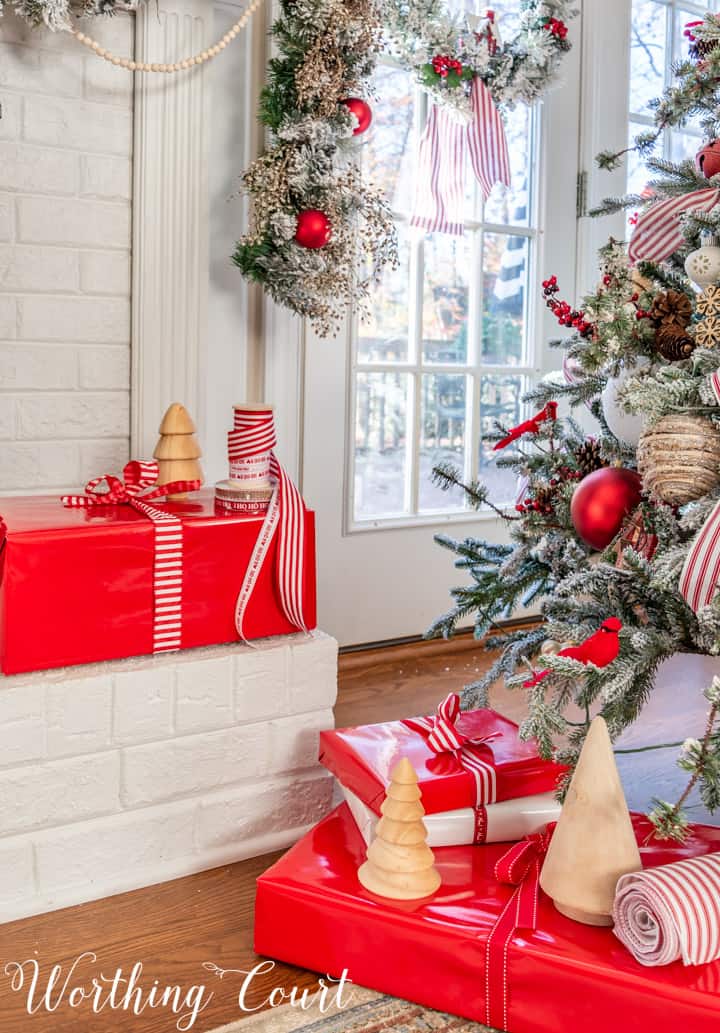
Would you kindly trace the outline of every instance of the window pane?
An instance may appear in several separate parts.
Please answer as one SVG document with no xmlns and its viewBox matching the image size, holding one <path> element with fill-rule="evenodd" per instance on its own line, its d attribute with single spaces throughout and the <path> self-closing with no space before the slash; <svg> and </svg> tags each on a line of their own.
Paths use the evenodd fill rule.
<svg viewBox="0 0 720 1033">
<path fill-rule="evenodd" d="M 686 159 L 694 160 L 696 154 L 702 145 L 702 138 L 697 136 L 685 133 L 672 132 L 670 135 L 670 152 L 671 160 L 675 162 L 680 162 Z"/>
<path fill-rule="evenodd" d="M 408 322 L 411 246 L 405 224 L 399 222 L 398 227 L 400 265 L 398 269 L 384 268 L 381 281 L 373 290 L 369 317 L 359 323 L 357 354 L 360 362 L 396 362 L 406 361 L 408 357 Z"/>
<path fill-rule="evenodd" d="M 627 156 L 628 182 L 628 193 L 641 194 L 647 185 L 649 174 L 643 158 L 633 149 L 635 137 L 647 127 L 640 124 L 630 122 L 629 126 L 628 145 L 630 149 Z"/>
<path fill-rule="evenodd" d="M 369 139 L 363 150 L 363 163 L 370 180 L 383 189 L 394 211 L 408 215 L 413 197 L 413 158 L 416 148 L 413 129 L 414 121 L 414 80 L 410 73 L 385 64 L 379 64 L 374 79 L 376 98 L 373 104 L 373 119 Z"/>
<path fill-rule="evenodd" d="M 483 296 L 484 300 L 482 357 L 484 362 L 491 364 L 519 364 L 523 361 L 524 327 L 524 306 L 529 268 L 529 251 L 530 243 L 526 237 L 487 233 L 484 242 L 483 281 Z"/>
<path fill-rule="evenodd" d="M 358 373 L 356 392 L 356 424 L 355 441 L 354 514 L 356 519 L 401 515 L 408 512 L 407 469 L 407 418 L 412 409 L 410 402 L 410 375 L 398 373 Z"/>
<path fill-rule="evenodd" d="M 511 111 L 506 112 L 505 116 L 513 186 L 509 189 L 497 184 L 493 189 L 485 205 L 485 222 L 509 224 L 522 227 L 530 225 L 529 186 L 533 142 L 532 137 L 533 110 L 525 105 L 519 105 Z"/>
<path fill-rule="evenodd" d="M 424 279 L 422 324 L 423 330 L 423 361 L 428 363 L 459 364 L 466 362 L 468 351 L 468 311 L 469 303 L 468 276 L 472 267 L 471 234 L 461 237 L 455 237 L 443 234 L 435 234 L 426 239 L 424 250 Z"/>
<path fill-rule="evenodd" d="M 662 93 L 665 81 L 666 55 L 666 11 L 663 5 L 652 0 L 633 0 L 632 11 L 630 95 L 631 110 L 636 113 L 650 114 L 649 102 Z"/>
<path fill-rule="evenodd" d="M 433 484 L 431 479 L 432 469 L 439 461 L 450 461 L 463 472 L 465 462 L 467 377 L 463 375 L 453 374 L 427 374 L 422 376 L 421 415 L 421 437 L 419 479 L 419 511 L 436 510 L 458 510 L 464 508 L 464 495 L 459 489 L 446 492 Z"/>
<path fill-rule="evenodd" d="M 526 378 L 519 376 L 492 375 L 482 377 L 481 384 L 480 423 L 482 436 L 492 432 L 495 428 L 495 420 L 499 421 L 505 426 L 513 426 L 519 423 L 523 417 L 521 399 L 527 388 Z M 514 471 L 498 468 L 496 462 L 499 454 L 494 452 L 491 444 L 482 441 L 479 454 L 480 477 L 490 488 L 490 496 L 496 504 L 501 505 L 514 502 L 517 488 L 517 479 Z"/>
</svg>

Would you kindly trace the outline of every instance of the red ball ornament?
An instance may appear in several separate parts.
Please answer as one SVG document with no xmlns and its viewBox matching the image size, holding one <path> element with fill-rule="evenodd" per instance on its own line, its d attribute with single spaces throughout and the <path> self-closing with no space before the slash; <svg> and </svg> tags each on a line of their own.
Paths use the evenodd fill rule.
<svg viewBox="0 0 720 1033">
<path fill-rule="evenodd" d="M 372 110 L 369 104 L 360 98 L 350 97 L 341 101 L 357 119 L 357 125 L 353 131 L 353 135 L 359 135 L 365 132 L 369 127 L 372 121 Z"/>
<path fill-rule="evenodd" d="M 597 470 L 582 479 L 573 493 L 571 504 L 571 520 L 580 538 L 591 548 L 599 551 L 605 549 L 613 540 L 621 529 L 626 516 L 637 507 L 641 499 L 641 479 L 635 471 L 611 467 Z"/>
<path fill-rule="evenodd" d="M 328 244 L 332 235 L 332 224 L 325 213 L 316 209 L 309 209 L 298 213 L 295 238 L 296 242 L 303 247 L 310 249 L 319 249 Z"/>
<path fill-rule="evenodd" d="M 720 140 L 714 140 L 703 146 L 697 153 L 695 160 L 698 171 L 707 179 L 709 179 L 720 172 Z"/>
</svg>

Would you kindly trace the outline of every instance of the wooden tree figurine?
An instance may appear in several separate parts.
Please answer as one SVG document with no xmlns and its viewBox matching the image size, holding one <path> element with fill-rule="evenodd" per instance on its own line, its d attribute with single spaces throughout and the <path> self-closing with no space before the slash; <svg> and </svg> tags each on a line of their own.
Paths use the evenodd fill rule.
<svg viewBox="0 0 720 1033">
<path fill-rule="evenodd" d="M 431 895 L 440 887 L 441 879 L 434 865 L 434 855 L 426 843 L 427 831 L 423 821 L 424 812 L 416 773 L 408 759 L 404 757 L 392 772 L 390 785 L 381 808 L 382 816 L 376 828 L 376 836 L 367 853 L 367 861 L 359 868 L 358 876 L 363 886 L 376 895 L 397 900 L 415 900 Z"/>
<path fill-rule="evenodd" d="M 567 917 L 589 925 L 612 925 L 612 912 L 617 882 L 621 875 L 642 869 L 641 860 L 606 724 L 603 718 L 598 716 L 592 722 L 571 781 L 558 823 L 552 838 L 541 874 L 540 885 L 553 900 L 556 908 Z"/>
<path fill-rule="evenodd" d="M 154 457 L 158 462 L 159 467 L 158 486 L 177 481 L 203 481 L 202 469 L 198 461 L 202 453 L 195 436 L 196 426 L 183 405 L 174 402 L 166 412 L 159 429 L 160 439 L 154 451 Z M 167 496 L 172 499 L 184 499 L 187 493 Z"/>
</svg>

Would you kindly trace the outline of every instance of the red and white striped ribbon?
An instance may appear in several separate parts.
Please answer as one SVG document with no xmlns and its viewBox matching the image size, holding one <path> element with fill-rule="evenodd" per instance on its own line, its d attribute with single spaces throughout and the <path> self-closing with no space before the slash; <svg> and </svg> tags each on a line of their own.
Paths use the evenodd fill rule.
<svg viewBox="0 0 720 1033">
<path fill-rule="evenodd" d="M 408 727 L 423 734 L 431 750 L 436 754 L 453 753 L 462 767 L 472 775 L 475 785 L 476 796 L 475 805 L 477 807 L 496 802 L 497 796 L 496 774 L 494 764 L 490 763 L 479 755 L 479 748 L 490 743 L 497 733 L 477 738 L 471 738 L 465 735 L 457 728 L 456 723 L 460 714 L 460 701 L 457 693 L 452 693 L 438 706 L 436 716 L 406 719 L 402 722 Z"/>
<path fill-rule="evenodd" d="M 684 564 L 679 581 L 679 589 L 689 606 L 696 612 L 712 602 L 720 580 L 720 501 L 714 507 L 691 547 Z"/>
<path fill-rule="evenodd" d="M 271 462 L 276 440 L 272 409 L 250 410 L 235 406 L 233 430 L 228 434 L 228 449 L 231 479 L 242 481 L 267 481 L 271 474 Z"/>
<path fill-rule="evenodd" d="M 706 381 L 716 400 L 720 405 L 720 371 L 716 371 L 708 376 Z"/>
<path fill-rule="evenodd" d="M 684 965 L 702 965 L 720 958 L 720 854 L 715 853 L 625 875 L 618 882 L 613 912 L 615 934 L 641 965 L 658 966 L 681 960 Z"/>
<path fill-rule="evenodd" d="M 471 89 L 471 119 L 468 125 L 459 122 L 447 109 L 432 104 L 419 147 L 416 196 L 410 224 L 426 231 L 462 235 L 464 230 L 465 175 L 466 147 L 470 152 L 471 166 L 486 199 L 495 184 L 499 182 L 509 186 L 511 182 L 508 145 L 503 121 L 488 89 L 479 77 L 474 77 Z"/>
<path fill-rule="evenodd" d="M 148 504 L 152 500 L 196 490 L 201 486 L 201 481 L 180 481 L 157 487 L 159 465 L 153 461 L 132 461 L 125 466 L 122 479 L 109 475 L 93 479 L 86 486 L 85 495 L 64 495 L 61 502 L 69 508 L 92 508 L 98 506 L 130 505 L 150 519 L 154 526 L 153 596 L 154 602 L 153 635 L 153 653 L 179 650 L 182 642 L 183 536 L 182 522 L 178 517 Z"/>
<path fill-rule="evenodd" d="M 299 630 L 308 631 L 303 605 L 305 578 L 305 505 L 298 490 L 277 459 L 274 450 L 276 439 L 272 409 L 248 411 L 239 406 L 235 410 L 235 426 L 229 437 L 229 455 L 231 463 L 241 463 L 248 458 L 270 451 L 270 478 L 276 484 L 236 602 L 235 621 L 238 634 L 245 642 L 244 625 L 246 612 L 275 535 L 279 533 L 276 575 L 281 606 L 289 622 Z"/>
<path fill-rule="evenodd" d="M 681 215 L 689 211 L 709 212 L 720 199 L 720 191 L 715 187 L 702 189 L 662 201 L 655 202 L 639 216 L 629 244 L 628 255 L 632 264 L 642 260 L 658 262 L 667 258 L 686 242 L 682 231 Z"/>
</svg>

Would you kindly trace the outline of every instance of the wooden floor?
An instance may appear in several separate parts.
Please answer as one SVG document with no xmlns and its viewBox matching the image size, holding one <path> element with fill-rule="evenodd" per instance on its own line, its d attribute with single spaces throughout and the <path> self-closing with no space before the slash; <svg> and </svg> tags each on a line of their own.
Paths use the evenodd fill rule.
<svg viewBox="0 0 720 1033">
<path fill-rule="evenodd" d="M 0 926 L 0 1031 L 10 1033 L 173 1033 L 176 1018 L 166 1010 L 146 1010 L 140 1017 L 106 1009 L 94 1017 L 87 1003 L 74 1011 L 64 1004 L 52 1015 L 42 1010 L 29 1017 L 26 1010 L 27 993 L 11 992 L 9 976 L 3 973 L 8 962 L 36 959 L 46 980 L 53 965 L 62 965 L 62 984 L 73 961 L 85 951 L 97 954 L 97 965 L 81 962 L 70 985 L 89 984 L 90 971 L 112 977 L 119 966 L 126 978 L 137 961 L 144 965 L 140 984 L 148 991 L 156 979 L 161 988 L 174 983 L 186 988 L 204 982 L 214 995 L 192 1030 L 202 1033 L 243 1017 L 236 1000 L 241 978 L 229 975 L 222 981 L 202 969 L 207 960 L 222 968 L 250 970 L 257 961 L 251 947 L 255 880 L 275 858 L 268 856 L 48 915 Z M 451 642 L 404 646 L 345 655 L 340 662 L 340 692 L 335 715 L 339 726 L 385 720 L 431 711 L 443 694 L 472 680 L 489 664 L 489 657 L 468 637 Z M 316 986 L 314 976 L 279 964 L 274 971 L 255 981 L 245 1004 L 259 1009 L 272 987 Z M 501 692 L 491 702 L 508 716 L 520 716 L 523 699 Z"/>
</svg>

